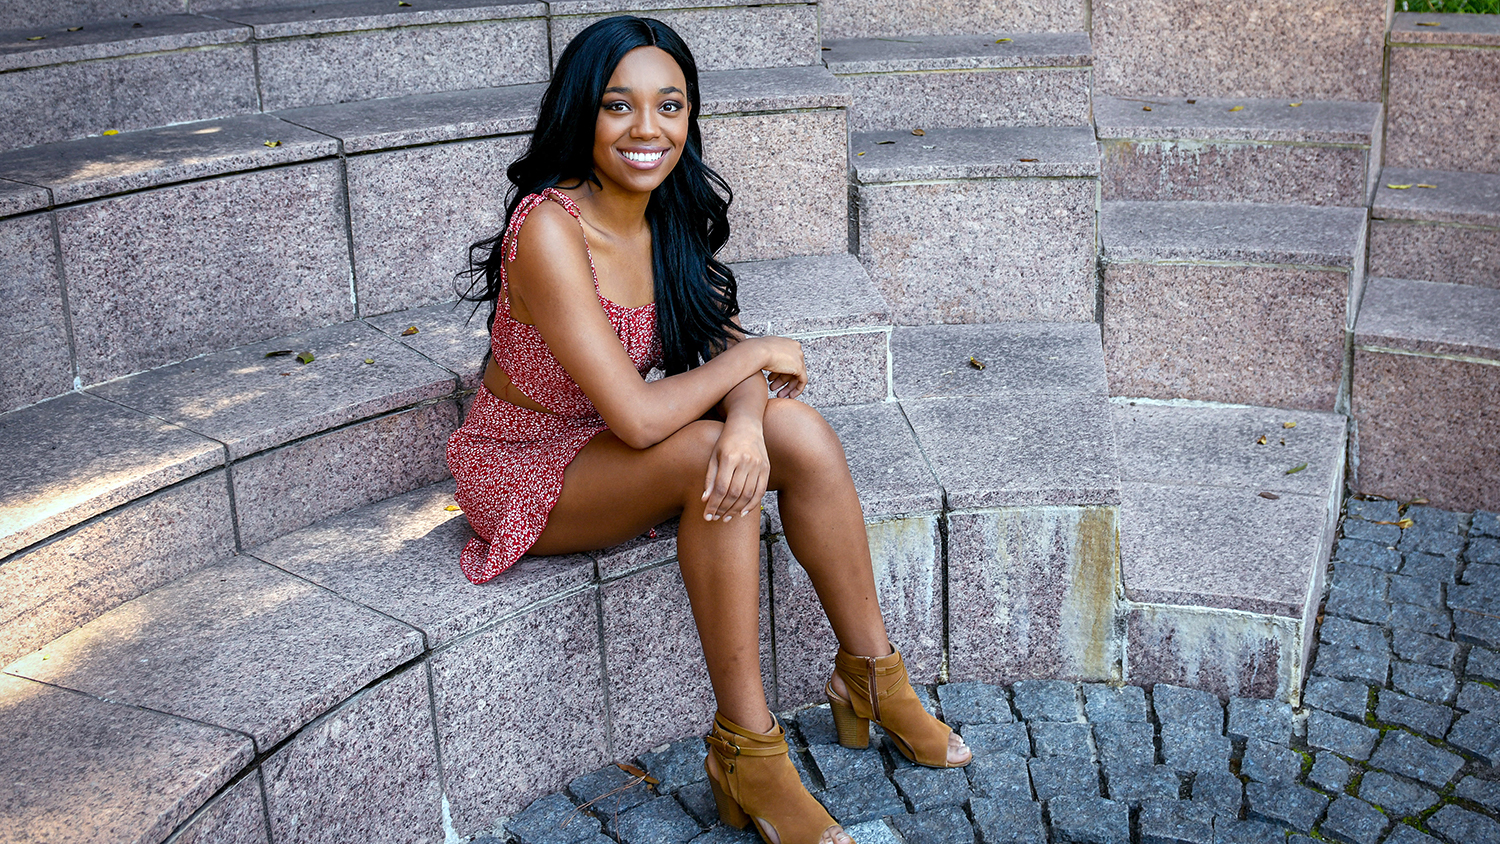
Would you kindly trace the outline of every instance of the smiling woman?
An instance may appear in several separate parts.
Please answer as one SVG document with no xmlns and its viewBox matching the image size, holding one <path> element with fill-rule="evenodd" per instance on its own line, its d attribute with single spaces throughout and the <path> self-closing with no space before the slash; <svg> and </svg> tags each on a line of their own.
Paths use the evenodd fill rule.
<svg viewBox="0 0 1500 844">
<path fill-rule="evenodd" d="M 784 732 L 767 708 L 759 662 L 759 505 L 767 489 L 775 489 L 788 545 L 808 573 L 840 644 L 826 691 L 844 744 L 865 747 L 871 719 L 884 728 L 909 760 L 933 767 L 962 766 L 972 758 L 959 737 L 922 708 L 881 620 L 861 509 L 839 439 L 818 412 L 795 400 L 808 381 L 799 343 L 779 336 L 749 336 L 739 328 L 735 275 L 713 255 L 728 240 L 729 187 L 702 159 L 697 68 L 681 37 L 660 21 L 623 16 L 592 24 L 567 46 L 543 100 L 529 149 L 506 173 L 512 183 L 503 231 L 471 249 L 472 301 L 490 304 L 491 357 L 467 421 L 449 440 L 448 461 L 458 484 L 457 499 L 477 535 L 461 554 L 460 567 L 476 584 L 499 576 L 523 554 L 560 554 L 609 547 L 679 515 L 678 557 L 718 707 L 705 766 L 723 821 L 755 828 L 770 844 L 807 844 L 852 841 L 804 787 L 790 761 Z M 654 367 L 667 377 L 647 382 Z"/>
</svg>

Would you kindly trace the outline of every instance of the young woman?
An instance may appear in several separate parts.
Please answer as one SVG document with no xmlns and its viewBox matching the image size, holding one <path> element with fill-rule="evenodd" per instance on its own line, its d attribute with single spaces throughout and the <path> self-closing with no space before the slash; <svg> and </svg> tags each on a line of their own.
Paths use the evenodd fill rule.
<svg viewBox="0 0 1500 844">
<path fill-rule="evenodd" d="M 865 747 L 869 719 L 881 725 L 909 759 L 936 767 L 967 765 L 971 755 L 956 734 L 923 710 L 888 639 L 878 605 L 863 517 L 840 441 L 816 410 L 794 400 L 808 381 L 799 344 L 786 338 L 747 335 L 738 329 L 735 276 L 712 256 L 728 239 L 728 186 L 702 161 L 697 66 L 678 35 L 661 22 L 625 16 L 600 21 L 579 34 L 564 51 L 543 99 L 529 151 L 507 171 L 514 188 L 503 233 L 473 248 L 474 301 L 491 301 L 492 356 L 468 419 L 449 441 L 448 460 L 458 484 L 457 498 L 478 536 L 463 550 L 461 568 L 476 583 L 500 574 L 524 553 L 547 555 L 599 549 L 623 542 L 679 515 L 678 557 L 718 706 L 705 765 L 723 821 L 743 828 L 751 821 L 770 844 L 851 841 L 803 786 L 788 758 L 784 733 L 768 709 L 761 682 L 758 630 L 760 503 L 767 489 L 776 489 L 788 545 L 810 577 L 841 645 L 827 692 L 844 743 Z M 651 383 L 643 376 L 658 366 L 668 375 Z"/>
</svg>

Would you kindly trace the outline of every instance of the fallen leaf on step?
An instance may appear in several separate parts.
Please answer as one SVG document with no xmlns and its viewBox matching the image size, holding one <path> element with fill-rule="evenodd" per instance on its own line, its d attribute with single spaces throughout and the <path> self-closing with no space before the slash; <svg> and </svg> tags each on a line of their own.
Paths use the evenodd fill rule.
<svg viewBox="0 0 1500 844">
<path fill-rule="evenodd" d="M 968 364 L 972 369 L 983 371 L 986 367 L 986 363 L 974 356 L 970 356 L 968 360 Z"/>
<path fill-rule="evenodd" d="M 419 329 L 414 325 L 408 327 L 408 328 L 401 332 L 401 336 L 411 336 L 419 333 Z"/>
<path fill-rule="evenodd" d="M 1432 189 L 1436 189 L 1438 187 L 1433 184 L 1427 184 L 1419 183 L 1415 185 L 1418 188 Z"/>
<path fill-rule="evenodd" d="M 1039 161 L 1035 158 L 1023 158 L 1019 159 L 1020 162 L 1031 163 Z"/>
<path fill-rule="evenodd" d="M 995 41 L 996 44 L 1009 42 L 1013 40 L 1009 38 L 1000 38 Z"/>
<path fill-rule="evenodd" d="M 1188 104 L 1196 104 L 1196 100 L 1194 99 L 1187 99 L 1186 102 Z"/>
<path fill-rule="evenodd" d="M 36 36 L 26 37 L 26 41 L 39 41 L 45 39 L 45 35 L 40 35 Z"/>
<path fill-rule="evenodd" d="M 268 140 L 264 142 L 264 146 L 271 148 L 279 147 L 281 144 L 281 140 Z"/>
<path fill-rule="evenodd" d="M 821 47 L 821 51 L 830 51 L 833 49 L 831 48 L 825 47 Z"/>
<path fill-rule="evenodd" d="M 409 7 L 411 4 L 405 0 L 398 0 L 400 1 L 396 4 L 400 7 Z"/>
<path fill-rule="evenodd" d="M 922 149 L 930 150 L 931 149 L 935 149 L 935 145 L 922 145 Z"/>
<path fill-rule="evenodd" d="M 1284 429 L 1288 429 L 1295 428 L 1298 424 L 1294 421 L 1292 422 L 1286 422 L 1282 423 Z"/>
<path fill-rule="evenodd" d="M 1143 106 L 1142 110 L 1148 112 L 1152 111 L 1151 107 L 1149 106 Z"/>
<path fill-rule="evenodd" d="M 76 27 L 71 27 L 66 30 L 69 32 L 75 32 L 80 31 L 84 28 L 81 25 Z"/>
<path fill-rule="evenodd" d="M 1435 27 L 1441 26 L 1441 22 L 1418 22 L 1416 25 L 1420 26 Z"/>
<path fill-rule="evenodd" d="M 142 28 L 143 24 L 138 22 L 132 24 L 132 28 Z"/>
<path fill-rule="evenodd" d="M 269 352 L 264 355 L 265 358 L 270 358 L 286 356 L 294 354 L 294 350 L 277 350 Z"/>
<path fill-rule="evenodd" d="M 371 365 L 375 363 L 375 359 L 373 358 L 367 358 L 364 360 L 365 364 L 371 364 Z"/>
<path fill-rule="evenodd" d="M 658 785 L 660 781 L 637 766 L 627 763 L 616 763 L 620 769 L 633 776 L 643 780 L 652 785 Z"/>
<path fill-rule="evenodd" d="M 885 140 L 876 142 L 876 145 L 891 145 L 897 143 L 892 140 Z"/>
<path fill-rule="evenodd" d="M 925 131 L 919 128 L 912 130 L 911 134 L 915 136 L 925 136 Z"/>
<path fill-rule="evenodd" d="M 1371 523 L 1381 525 L 1392 525 L 1397 526 L 1404 530 L 1414 526 L 1415 522 L 1409 518 L 1404 518 L 1396 521 L 1372 520 Z"/>
<path fill-rule="evenodd" d="M 1387 184 L 1387 187 L 1391 189 L 1403 190 L 1411 188 L 1413 186 L 1410 184 Z"/>
<path fill-rule="evenodd" d="M 1425 505 L 1430 503 L 1429 500 L 1423 497 L 1418 497 L 1408 502 L 1407 501 L 1408 505 Z"/>
<path fill-rule="evenodd" d="M 459 511 L 461 508 L 456 505 L 449 505 L 444 508 L 446 511 L 453 512 Z"/>
<path fill-rule="evenodd" d="M 310 350 L 297 355 L 296 358 L 300 363 L 305 364 L 312 363 L 315 359 L 314 355 Z"/>
<path fill-rule="evenodd" d="M 1274 493 L 1267 491 L 1262 491 L 1257 494 L 1261 497 L 1270 500 L 1279 500 L 1280 496 Z"/>
<path fill-rule="evenodd" d="M 865 155 L 865 151 L 861 151 L 856 153 L 856 157 Z"/>
<path fill-rule="evenodd" d="M 1237 112 L 1243 110 L 1245 106 L 1234 106 L 1229 109 L 1230 112 Z"/>
<path fill-rule="evenodd" d="M 1308 463 L 1302 463 L 1286 471 L 1284 474 L 1289 475 L 1297 473 L 1307 468 Z"/>
<path fill-rule="evenodd" d="M 1299 101 L 1299 102 L 1288 103 L 1289 107 L 1300 107 L 1303 103 Z"/>
<path fill-rule="evenodd" d="M 113 136 L 119 134 L 119 130 L 115 129 L 107 129 L 102 132 L 102 135 L 107 136 Z"/>
<path fill-rule="evenodd" d="M 1267 437 L 1264 435 L 1262 435 L 1257 439 L 1256 444 L 1263 445 L 1267 444 Z"/>
</svg>

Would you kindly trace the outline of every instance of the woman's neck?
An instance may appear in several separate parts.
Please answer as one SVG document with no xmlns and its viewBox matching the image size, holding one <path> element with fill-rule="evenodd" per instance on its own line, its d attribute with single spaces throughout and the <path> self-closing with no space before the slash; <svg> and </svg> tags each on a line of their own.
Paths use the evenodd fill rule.
<svg viewBox="0 0 1500 844">
<path fill-rule="evenodd" d="M 628 238 L 639 235 L 647 226 L 646 213 L 651 193 L 627 193 L 607 184 L 603 189 L 586 180 L 581 186 L 574 200 L 584 211 L 591 226 L 615 238 Z"/>
</svg>

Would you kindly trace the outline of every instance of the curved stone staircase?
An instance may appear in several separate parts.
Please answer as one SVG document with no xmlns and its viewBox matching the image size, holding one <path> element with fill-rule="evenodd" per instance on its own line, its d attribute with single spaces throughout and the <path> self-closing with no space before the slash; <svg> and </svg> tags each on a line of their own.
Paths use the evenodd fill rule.
<svg viewBox="0 0 1500 844">
<path fill-rule="evenodd" d="M 1361 489 L 1495 507 L 1495 481 L 1443 444 L 1421 452 L 1468 471 L 1386 481 L 1417 429 L 1494 450 L 1495 249 L 1500 203 L 1483 175 L 1421 175 L 1439 188 L 1395 189 L 1396 166 L 1495 174 L 1495 161 L 1425 159 L 1419 95 L 1380 105 L 1384 14 L 1369 0 L 1327 1 L 1328 26 L 1292 39 L 1196 5 L 1190 34 L 1179 2 L 1026 5 L 438 0 L 221 8 L 194 0 L 0 2 L 16 29 L 0 35 L 0 282 L 10 301 L 0 320 L 9 365 L 0 374 L 0 664 L 0 768 L 17 784 L 0 808 L 8 840 L 174 842 L 466 838 L 599 765 L 701 731 L 713 706 L 676 560 L 673 525 L 599 554 L 529 559 L 483 588 L 467 584 L 454 563 L 469 530 L 453 503 L 442 450 L 475 388 L 486 335 L 452 287 L 468 244 L 499 226 L 506 164 L 520 152 L 553 57 L 583 25 L 619 10 L 658 16 L 683 32 L 701 63 L 706 155 L 736 190 L 731 244 L 747 326 L 802 339 L 814 382 L 807 395 L 840 432 L 863 500 L 886 617 L 918 681 L 1053 677 L 1195 686 L 1221 694 L 1299 699 L 1343 491 L 1347 412 L 1359 422 Z M 766 508 L 762 651 L 768 689 L 778 710 L 817 700 L 834 639 L 784 539 L 772 497 Z M 1392 28 L 1391 61 L 1495 59 L 1495 32 L 1441 15 L 1443 26 Z M 1496 107 L 1479 98 L 1467 132 L 1492 127 Z"/>
</svg>

